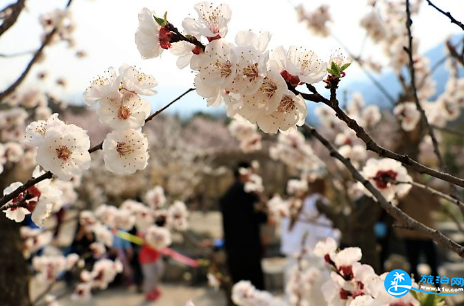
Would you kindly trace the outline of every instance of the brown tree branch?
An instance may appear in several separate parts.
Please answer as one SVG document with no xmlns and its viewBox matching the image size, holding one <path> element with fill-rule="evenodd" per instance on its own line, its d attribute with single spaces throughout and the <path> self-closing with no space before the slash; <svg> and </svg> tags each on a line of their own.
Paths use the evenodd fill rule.
<svg viewBox="0 0 464 306">
<path fill-rule="evenodd" d="M 423 125 L 427 131 L 432 141 L 434 153 L 438 159 L 439 165 L 439 170 L 445 172 L 449 172 L 446 164 L 444 161 L 440 151 L 438 142 L 436 138 L 434 130 L 429 123 L 425 112 L 421 105 L 418 97 L 415 76 L 415 72 L 413 56 L 413 39 L 411 27 L 412 23 L 409 0 L 406 0 L 406 13 L 407 17 L 406 26 L 408 34 L 408 42 L 409 46 L 404 48 L 408 56 L 409 60 L 409 69 L 411 80 L 411 85 L 413 92 L 414 100 L 417 109 L 421 115 L 421 120 Z M 455 185 L 449 184 L 453 197 L 460 198 L 460 194 Z M 461 212 L 464 216 L 464 207 L 459 207 Z"/>
<path fill-rule="evenodd" d="M 441 9 L 434 4 L 429 0 L 426 0 L 429 6 L 431 6 L 436 9 L 436 10 L 450 19 L 450 22 L 455 24 L 461 28 L 463 31 L 464 29 L 464 24 L 457 20 L 452 16 L 450 12 L 446 12 Z"/>
<path fill-rule="evenodd" d="M 6 7 L 2 10 L 2 12 L 6 12 L 7 10 L 11 10 L 11 13 L 6 17 L 5 18 L 1 26 L 0 27 L 0 36 L 2 35 L 15 24 L 17 20 L 25 5 L 25 0 L 18 0 L 17 2 Z"/>
<path fill-rule="evenodd" d="M 424 110 L 421 105 L 418 97 L 416 84 L 414 63 L 413 56 L 413 38 L 411 29 L 412 21 L 411 17 L 409 0 L 406 0 L 406 13 L 407 17 L 406 26 L 408 34 L 408 45 L 410 46 L 404 48 L 408 56 L 409 60 L 409 71 L 411 79 L 411 85 L 416 106 L 417 110 L 420 112 L 422 121 L 426 130 L 431 138 L 433 145 L 434 152 L 437 158 L 439 163 L 439 167 L 441 171 L 447 171 L 446 165 L 443 161 L 443 159 L 439 149 L 439 145 L 434 132 L 428 121 L 427 117 Z"/>
<path fill-rule="evenodd" d="M 345 158 L 335 149 L 333 145 L 312 127 L 306 124 L 303 127 L 308 133 L 316 138 L 329 151 L 331 156 L 337 159 L 344 164 L 344 165 L 351 173 L 356 181 L 360 181 L 363 185 L 373 196 L 386 212 L 390 215 L 398 222 L 400 226 L 419 231 L 425 234 L 442 246 L 454 252 L 464 259 L 464 247 L 449 238 L 439 231 L 431 228 L 412 218 L 397 207 L 393 205 L 385 199 L 378 189 L 373 186 L 370 181 L 365 179 L 357 169 L 352 164 L 349 159 Z"/>
<path fill-rule="evenodd" d="M 444 199 L 456 205 L 461 209 L 464 209 L 464 203 L 458 199 L 450 195 L 441 192 L 427 185 L 426 185 L 412 181 L 408 182 L 404 181 L 394 181 L 391 183 L 396 184 L 406 184 L 414 186 L 428 191 L 433 195 L 440 198 Z"/>
<path fill-rule="evenodd" d="M 464 132 L 458 131 L 460 130 L 455 130 L 450 128 L 437 126 L 438 125 L 432 125 L 432 128 L 437 130 L 442 131 L 449 134 L 455 135 L 460 137 L 464 137 Z"/>
<path fill-rule="evenodd" d="M 366 145 L 366 149 L 376 153 L 380 156 L 390 158 L 401 162 L 402 164 L 415 171 L 423 174 L 427 174 L 431 176 L 458 186 L 464 187 L 464 179 L 459 178 L 447 173 L 430 168 L 409 157 L 408 155 L 396 153 L 385 148 L 376 143 L 366 131 L 355 120 L 351 118 L 339 107 L 338 103 L 333 103 L 328 99 L 319 94 L 314 87 L 312 85 L 307 86 L 313 94 L 302 93 L 295 89 L 290 89 L 296 93 L 301 94 L 304 99 L 311 101 L 325 104 L 332 108 L 335 112 L 337 117 L 348 125 L 349 128 L 356 132 L 356 136 L 362 140 Z"/>
<path fill-rule="evenodd" d="M 446 46 L 449 52 L 451 57 L 455 59 L 463 66 L 464 66 L 464 56 L 459 54 L 456 49 L 451 43 L 452 42 L 448 40 L 446 43 Z M 464 45 L 463 43 L 463 47 L 464 49 Z"/>
<path fill-rule="evenodd" d="M 348 48 L 340 39 L 333 35 L 332 36 L 345 50 L 350 58 L 354 60 L 369 79 L 389 101 L 392 105 L 396 105 L 396 100 L 391 96 L 386 88 L 367 70 L 360 56 L 357 56 L 352 53 Z"/>
<path fill-rule="evenodd" d="M 53 175 L 50 171 L 48 171 L 41 175 L 36 178 L 32 178 L 12 192 L 0 198 L 0 210 L 5 210 L 10 208 L 17 207 L 17 203 L 7 203 L 17 197 L 24 192 L 29 188 L 42 181 L 46 179 L 51 179 Z M 144 122 L 147 123 L 160 114 L 170 106 L 177 101 L 187 94 L 196 89 L 190 88 L 165 106 L 148 117 Z M 101 143 L 89 149 L 89 154 L 94 152 L 102 149 L 103 141 Z"/>
<path fill-rule="evenodd" d="M 28 50 L 26 51 L 21 51 L 21 52 L 5 54 L 6 53 L 0 53 L 0 57 L 5 58 L 10 58 L 22 56 L 32 54 L 37 50 Z"/>
<path fill-rule="evenodd" d="M 47 46 L 52 40 L 54 36 L 58 31 L 59 29 L 58 27 L 54 27 L 45 37 L 40 48 L 36 51 L 24 70 L 20 76 L 6 89 L 0 93 L 0 103 L 10 94 L 23 82 L 30 71 L 39 58 L 43 55 L 44 50 Z M 69 0 L 66 6 L 66 10 L 70 6 L 73 0 Z"/>
</svg>

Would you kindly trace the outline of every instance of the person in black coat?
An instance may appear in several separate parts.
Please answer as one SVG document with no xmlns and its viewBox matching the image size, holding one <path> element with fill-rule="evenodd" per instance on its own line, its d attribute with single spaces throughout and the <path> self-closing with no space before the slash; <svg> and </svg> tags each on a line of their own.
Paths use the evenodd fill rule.
<svg viewBox="0 0 464 306">
<path fill-rule="evenodd" d="M 250 164 L 242 162 L 238 166 L 234 171 L 235 181 L 220 200 L 220 207 L 222 214 L 225 249 L 227 257 L 227 263 L 230 275 L 234 284 L 243 280 L 249 280 L 257 289 L 264 290 L 264 277 L 261 264 L 263 249 L 260 233 L 260 224 L 266 222 L 268 216 L 263 212 L 258 212 L 256 207 L 260 200 L 256 194 L 245 192 L 244 187 L 247 180 L 247 175 L 240 174 L 239 168 L 250 168 Z"/>
</svg>

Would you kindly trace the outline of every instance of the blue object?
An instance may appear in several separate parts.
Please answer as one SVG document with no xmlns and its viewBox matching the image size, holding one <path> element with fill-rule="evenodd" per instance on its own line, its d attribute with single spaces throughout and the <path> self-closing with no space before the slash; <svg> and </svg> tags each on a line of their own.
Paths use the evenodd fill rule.
<svg viewBox="0 0 464 306">
<path fill-rule="evenodd" d="M 379 238 L 385 238 L 387 235 L 387 227 L 385 223 L 383 222 L 377 222 L 374 226 L 374 232 L 376 237 Z"/>
</svg>

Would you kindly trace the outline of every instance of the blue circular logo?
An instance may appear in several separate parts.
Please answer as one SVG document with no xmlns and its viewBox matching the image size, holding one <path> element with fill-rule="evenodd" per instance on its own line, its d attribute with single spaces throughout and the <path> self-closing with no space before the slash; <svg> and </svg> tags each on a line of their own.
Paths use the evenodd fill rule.
<svg viewBox="0 0 464 306">
<path fill-rule="evenodd" d="M 390 272 L 386 277 L 384 283 L 385 288 L 389 294 L 395 297 L 401 297 L 407 294 L 411 289 L 412 282 L 409 274 L 402 270 L 397 269 Z"/>
</svg>

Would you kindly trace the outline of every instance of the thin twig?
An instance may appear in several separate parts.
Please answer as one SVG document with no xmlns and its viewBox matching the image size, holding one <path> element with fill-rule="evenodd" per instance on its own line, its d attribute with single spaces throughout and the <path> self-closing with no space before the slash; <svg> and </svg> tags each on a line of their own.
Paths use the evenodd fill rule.
<svg viewBox="0 0 464 306">
<path fill-rule="evenodd" d="M 51 179 L 53 175 L 50 171 L 48 171 L 36 178 L 29 179 L 26 183 L 7 195 L 4 195 L 0 200 L 0 210 L 5 210 L 9 208 L 16 207 L 15 203 L 6 204 L 10 201 L 17 197 L 24 192 L 29 188 L 42 181 L 46 179 Z M 153 114 L 148 117 L 145 121 L 146 123 L 154 118 L 160 114 L 170 106 L 177 101 L 187 94 L 194 90 L 194 88 L 190 88 L 165 106 Z M 89 149 L 89 154 L 94 152 L 102 149 L 103 143 L 102 141 L 101 143 Z"/>
<path fill-rule="evenodd" d="M 301 94 L 304 99 L 311 101 L 325 104 L 332 108 L 335 112 L 337 117 L 348 125 L 349 128 L 356 132 L 356 136 L 366 144 L 366 149 L 375 153 L 382 157 L 390 158 L 399 161 L 404 165 L 418 173 L 427 174 L 431 176 L 458 186 L 464 187 L 464 179 L 452 175 L 448 173 L 433 169 L 426 166 L 404 154 L 399 154 L 383 147 L 376 143 L 366 131 L 355 120 L 350 117 L 339 107 L 338 103 L 333 104 L 331 101 L 319 94 L 315 88 L 311 85 L 308 87 L 313 94 L 302 93 L 293 88 L 289 88 L 296 93 Z"/>
<path fill-rule="evenodd" d="M 429 0 L 426 0 L 428 4 L 434 8 L 442 14 L 449 18 L 451 23 L 453 23 L 460 27 L 463 31 L 464 29 L 464 24 L 457 20 L 452 16 L 450 12 L 446 12 L 441 9 L 434 4 Z"/>
<path fill-rule="evenodd" d="M 346 45 L 339 39 L 336 36 L 332 35 L 332 36 L 345 50 L 350 58 L 354 60 L 359 66 L 369 79 L 379 90 L 389 101 L 393 106 L 396 102 L 396 100 L 391 96 L 386 88 L 365 68 L 360 56 L 356 56 L 352 53 L 350 51 Z"/>
<path fill-rule="evenodd" d="M 422 121 L 426 130 L 431 138 L 433 145 L 434 152 L 438 160 L 440 170 L 447 171 L 446 167 L 439 149 L 438 141 L 436 139 L 434 131 L 430 125 L 424 110 L 421 105 L 418 97 L 415 76 L 415 72 L 413 54 L 413 38 L 411 29 L 412 21 L 411 17 L 409 0 L 406 0 L 406 9 L 407 19 L 406 24 L 408 35 L 408 45 L 410 46 L 404 48 L 408 56 L 409 60 L 409 71 L 411 79 L 411 86 L 413 91 L 414 101 L 416 105 L 417 110 L 420 112 Z"/>
<path fill-rule="evenodd" d="M 10 9 L 11 13 L 5 18 L 1 26 L 0 27 L 0 36 L 2 35 L 15 24 L 20 14 L 24 8 L 25 2 L 25 0 L 18 0 L 17 2 L 6 7 L 1 12 L 5 12 Z"/>
<path fill-rule="evenodd" d="M 28 74 L 34 65 L 37 61 L 43 54 L 44 50 L 51 41 L 59 29 L 58 27 L 54 27 L 46 36 L 42 44 L 38 50 L 34 54 L 32 58 L 29 62 L 25 69 L 19 77 L 6 89 L 0 93 L 0 104 L 3 100 L 3 99 L 13 92 L 25 79 Z M 69 0 L 66 6 L 66 10 L 70 6 L 73 0 Z M 1 31 L 0 34 L 1 36 Z"/>
<path fill-rule="evenodd" d="M 320 134 L 312 127 L 306 124 L 303 126 L 306 131 L 317 139 L 329 151 L 331 156 L 339 160 L 350 171 L 354 178 L 356 180 L 362 183 L 364 187 L 368 190 L 387 213 L 393 217 L 400 225 L 425 234 L 442 246 L 454 252 L 464 259 L 464 247 L 449 238 L 439 231 L 431 228 L 405 214 L 402 210 L 388 202 L 378 189 L 373 186 L 370 181 L 364 178 L 348 159 L 343 157 L 335 148 L 331 143 Z"/>
<path fill-rule="evenodd" d="M 455 59 L 463 66 L 464 66 L 464 59 L 463 55 L 460 55 L 457 51 L 455 47 L 455 46 L 452 45 L 450 41 L 447 41 L 446 44 L 446 46 L 449 52 L 451 57 Z M 463 47 L 464 49 L 464 45 L 463 43 Z"/>
<path fill-rule="evenodd" d="M 449 128 L 445 127 L 441 127 L 436 125 L 432 125 L 432 128 L 438 130 L 445 132 L 449 134 L 452 134 L 460 137 L 464 137 L 464 132 L 463 132 Z"/>
<path fill-rule="evenodd" d="M 391 183 L 396 184 L 406 184 L 410 185 L 415 186 L 422 189 L 427 190 L 433 195 L 446 200 L 456 205 L 461 209 L 464 209 L 464 203 L 458 199 L 454 197 L 447 194 L 441 192 L 427 185 L 426 185 L 412 181 L 394 181 Z"/>
<path fill-rule="evenodd" d="M 432 141 L 434 154 L 435 154 L 438 160 L 439 170 L 445 172 L 449 172 L 446 163 L 445 163 L 440 151 L 438 142 L 436 138 L 434 130 L 429 123 L 425 112 L 421 105 L 418 97 L 415 76 L 415 72 L 413 56 L 413 39 L 411 27 L 412 23 L 409 0 L 406 0 L 406 11 L 407 17 L 406 26 L 408 34 L 408 48 L 404 48 L 409 58 L 409 70 L 411 78 L 411 84 L 413 92 L 414 99 L 416 106 L 417 110 L 420 112 L 423 125 L 427 131 Z M 461 197 L 455 185 L 449 184 L 451 191 L 452 195 L 457 199 Z M 464 207 L 460 207 L 460 211 L 464 217 Z"/>
<path fill-rule="evenodd" d="M 464 233 L 464 228 L 462 222 L 457 218 L 456 214 L 451 211 L 450 210 L 448 206 L 443 206 L 443 210 L 446 215 L 455 223 L 458 230 L 462 233 Z"/>
<path fill-rule="evenodd" d="M 37 50 L 26 50 L 28 51 L 24 51 L 13 53 L 8 54 L 0 53 L 0 57 L 5 58 L 9 58 L 22 56 L 32 54 Z"/>
<path fill-rule="evenodd" d="M 437 69 L 442 65 L 443 65 L 448 58 L 448 55 L 445 55 L 433 65 L 431 69 L 427 72 L 419 83 L 418 88 L 419 89 L 423 89 L 421 88 L 425 85 L 425 81 L 426 81 L 428 77 L 432 76 Z"/>
</svg>

